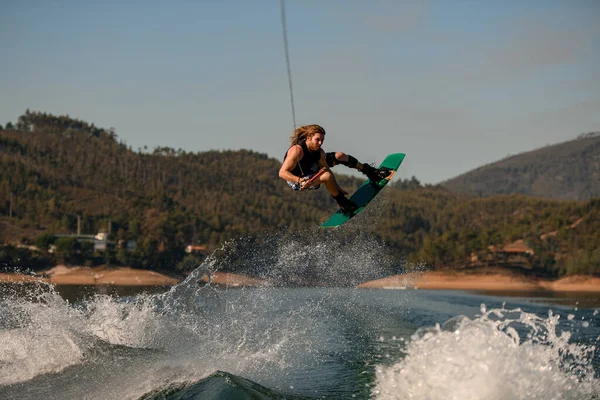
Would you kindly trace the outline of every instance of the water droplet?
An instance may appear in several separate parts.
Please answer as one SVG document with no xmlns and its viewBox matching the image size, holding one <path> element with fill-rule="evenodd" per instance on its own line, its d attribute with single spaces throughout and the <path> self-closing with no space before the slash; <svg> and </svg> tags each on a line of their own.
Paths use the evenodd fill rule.
<svg viewBox="0 0 600 400">
<path fill-rule="evenodd" d="M 582 326 L 586 328 L 589 327 L 589 322 L 585 321 L 582 323 Z"/>
<path fill-rule="evenodd" d="M 576 315 L 570 314 L 569 314 L 567 318 L 569 321 L 573 320 L 575 316 Z"/>
<path fill-rule="evenodd" d="M 596 316 L 598 314 L 598 310 L 597 309 L 593 312 L 593 316 Z"/>
</svg>

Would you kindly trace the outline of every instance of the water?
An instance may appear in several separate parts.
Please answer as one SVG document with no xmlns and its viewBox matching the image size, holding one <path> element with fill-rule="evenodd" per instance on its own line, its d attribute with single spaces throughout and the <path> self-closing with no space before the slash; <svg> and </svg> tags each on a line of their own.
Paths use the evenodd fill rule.
<svg viewBox="0 0 600 400">
<path fill-rule="evenodd" d="M 119 298 L 100 294 L 72 304 L 55 292 L 40 289 L 35 298 L 15 297 L 2 300 L 0 328 L 0 399 L 113 399 L 162 398 L 264 398 L 493 399 L 524 398 L 565 399 L 598 398 L 600 382 L 596 375 L 600 363 L 596 349 L 600 328 L 596 310 L 539 304 L 504 299 L 460 292 L 334 288 L 271 288 L 222 290 L 206 287 L 197 289 L 192 304 L 173 301 L 168 294 Z"/>
<path fill-rule="evenodd" d="M 600 321 L 597 309 L 579 302 L 555 304 L 548 297 L 528 298 L 450 291 L 355 289 L 351 287 L 304 288 L 276 287 L 225 289 L 197 285 L 196 279 L 206 272 L 202 266 L 181 284 L 158 293 L 95 293 L 79 289 L 69 293 L 60 288 L 38 285 L 1 287 L 0 306 L 0 399 L 411 399 L 600 399 L 599 357 Z M 213 259 L 214 267 L 243 260 L 271 274 L 297 281 L 294 272 L 309 270 L 334 280 L 335 272 L 343 276 L 343 283 L 381 273 L 388 260 L 380 247 L 370 244 L 360 249 L 371 254 L 341 259 L 334 254 L 340 251 L 341 240 L 309 251 L 294 237 L 294 247 L 288 241 L 272 248 L 282 257 L 265 256 L 264 248 L 241 257 L 224 257 L 220 263 Z"/>
</svg>

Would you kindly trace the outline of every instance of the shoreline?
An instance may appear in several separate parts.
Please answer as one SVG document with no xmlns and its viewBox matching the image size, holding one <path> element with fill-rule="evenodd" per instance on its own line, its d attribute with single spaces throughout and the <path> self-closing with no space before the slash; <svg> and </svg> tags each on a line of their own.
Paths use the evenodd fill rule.
<svg viewBox="0 0 600 400">
<path fill-rule="evenodd" d="M 58 265 L 48 270 L 42 271 L 34 275 L 30 275 L 17 273 L 0 273 L 0 283 L 17 283 L 38 282 L 47 283 L 55 285 L 87 285 L 140 286 L 171 286 L 177 284 L 180 280 L 157 272 L 146 270 L 140 270 L 127 267 L 112 268 L 104 266 L 94 267 L 69 267 L 62 265 Z"/>
<path fill-rule="evenodd" d="M 356 288 L 387 289 L 421 289 L 444 290 L 520 291 L 527 292 L 575 292 L 600 293 L 600 278 L 589 276 L 572 276 L 554 280 L 530 277 L 498 271 L 490 273 L 467 273 L 455 271 L 427 271 L 391 276 L 361 283 Z M 68 267 L 59 265 L 47 271 L 42 271 L 36 275 L 31 275 L 16 273 L 0 273 L 0 283 L 26 283 L 41 282 L 56 285 L 123 286 L 174 286 L 184 279 L 179 279 L 156 272 L 125 267 L 112 268 L 108 267 Z M 213 273 L 212 284 L 219 287 L 250 287 L 271 286 L 270 282 L 242 275 L 218 271 Z M 206 284 L 207 280 L 206 275 L 199 279 Z"/>
<path fill-rule="evenodd" d="M 45 283 L 55 285 L 109 286 L 174 286 L 185 280 L 152 271 L 122 267 L 113 268 L 104 266 L 94 267 L 82 267 L 78 266 L 70 267 L 59 265 L 45 271 L 41 271 L 36 274 L 6 273 L 0 273 L 0 283 Z M 212 285 L 219 287 L 252 287 L 265 286 L 265 281 L 237 274 L 222 272 L 214 272 L 212 278 Z M 205 283 L 209 282 L 207 276 L 203 275 L 199 281 Z"/>
<path fill-rule="evenodd" d="M 554 280 L 539 278 L 532 278 L 520 275 L 496 273 L 489 274 L 477 273 L 468 274 L 460 272 L 445 272 L 434 271 L 430 272 L 423 272 L 402 274 L 371 281 L 365 282 L 356 287 L 361 288 L 398 289 L 464 290 L 500 291 L 547 292 L 575 292 L 600 293 L 600 278 L 588 276 L 572 276 Z"/>
</svg>

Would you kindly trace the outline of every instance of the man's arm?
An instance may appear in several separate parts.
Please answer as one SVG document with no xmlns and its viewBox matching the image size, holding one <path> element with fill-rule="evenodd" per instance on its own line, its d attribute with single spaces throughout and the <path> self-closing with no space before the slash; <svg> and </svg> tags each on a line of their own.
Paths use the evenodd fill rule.
<svg viewBox="0 0 600 400">
<path fill-rule="evenodd" d="M 292 173 L 292 171 L 296 166 L 297 163 L 302 159 L 303 155 L 302 148 L 298 145 L 296 145 L 291 147 L 288 151 L 287 156 L 282 165 L 279 171 L 279 177 L 289 182 L 299 182 L 300 178 Z"/>
</svg>

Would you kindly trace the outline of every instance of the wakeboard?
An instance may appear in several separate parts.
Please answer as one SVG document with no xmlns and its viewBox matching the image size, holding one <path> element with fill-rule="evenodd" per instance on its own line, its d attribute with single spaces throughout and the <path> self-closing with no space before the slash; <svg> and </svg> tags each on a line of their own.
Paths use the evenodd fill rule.
<svg viewBox="0 0 600 400">
<path fill-rule="evenodd" d="M 390 175 L 375 185 L 369 179 L 364 183 L 353 193 L 349 199 L 358 205 L 358 209 L 351 213 L 343 213 L 341 209 L 334 214 L 320 226 L 323 228 L 334 228 L 343 224 L 361 212 L 367 206 L 370 201 L 374 199 L 377 195 L 389 182 L 399 167 L 405 157 L 405 153 L 395 153 L 389 155 L 384 159 L 379 168 L 385 168 L 391 170 Z"/>
</svg>

